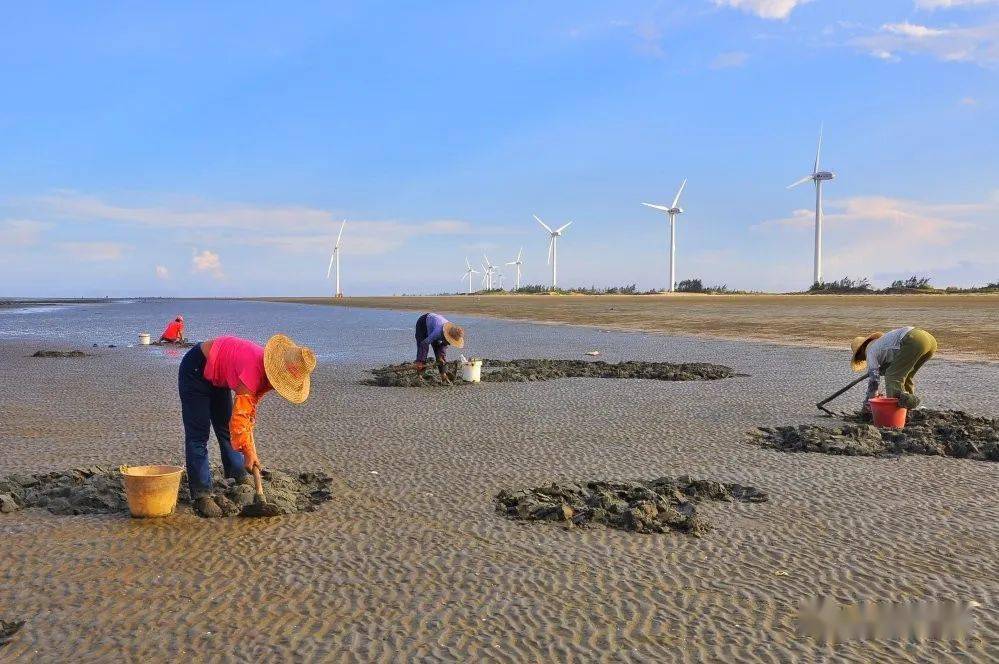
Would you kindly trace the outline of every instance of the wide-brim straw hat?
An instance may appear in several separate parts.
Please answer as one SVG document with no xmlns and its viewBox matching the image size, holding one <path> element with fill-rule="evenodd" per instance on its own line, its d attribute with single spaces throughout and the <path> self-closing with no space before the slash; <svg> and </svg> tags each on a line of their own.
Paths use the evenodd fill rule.
<svg viewBox="0 0 999 664">
<path fill-rule="evenodd" d="M 444 324 L 443 333 L 449 345 L 459 349 L 463 348 L 465 344 L 464 339 L 464 329 L 461 327 L 448 322 Z"/>
<path fill-rule="evenodd" d="M 865 370 L 867 366 L 867 362 L 865 354 L 866 348 L 870 342 L 883 336 L 882 332 L 876 332 L 866 336 L 858 336 L 853 339 L 851 343 L 852 356 L 851 359 L 851 368 L 856 372 L 860 372 Z"/>
<path fill-rule="evenodd" d="M 284 334 L 275 334 L 267 342 L 264 349 L 264 368 L 269 383 L 280 396 L 292 403 L 297 404 L 303 403 L 308 397 L 310 392 L 311 374 L 316 366 L 316 358 L 311 349 L 298 345 Z"/>
</svg>

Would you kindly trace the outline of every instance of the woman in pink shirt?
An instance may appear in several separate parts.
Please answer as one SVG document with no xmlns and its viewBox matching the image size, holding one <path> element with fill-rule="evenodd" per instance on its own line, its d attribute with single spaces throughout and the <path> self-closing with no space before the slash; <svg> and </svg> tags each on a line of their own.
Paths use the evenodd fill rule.
<svg viewBox="0 0 999 664">
<path fill-rule="evenodd" d="M 221 517 L 222 511 L 212 497 L 212 483 L 207 445 L 210 429 L 214 429 L 219 444 L 225 476 L 253 486 L 247 473 L 260 468 L 253 437 L 256 409 L 260 399 L 272 389 L 288 401 L 296 404 L 304 402 L 309 395 L 311 374 L 317 363 L 311 349 L 297 345 L 284 334 L 271 336 L 264 348 L 248 340 L 230 336 L 220 337 L 200 343 L 187 352 L 180 365 L 178 381 L 185 435 L 185 459 L 192 502 L 197 513 L 205 517 Z"/>
</svg>

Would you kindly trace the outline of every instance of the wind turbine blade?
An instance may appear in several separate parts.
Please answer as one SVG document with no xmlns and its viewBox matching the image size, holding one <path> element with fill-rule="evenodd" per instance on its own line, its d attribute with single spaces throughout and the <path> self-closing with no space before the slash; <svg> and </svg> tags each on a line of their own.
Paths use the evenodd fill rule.
<svg viewBox="0 0 999 664">
<path fill-rule="evenodd" d="M 472 269 L 469 261 L 466 255 L 466 267 L 469 271 L 470 270 Z"/>
<path fill-rule="evenodd" d="M 812 175 L 809 175 L 802 178 L 788 186 L 787 189 L 791 189 L 799 185 L 812 180 Z"/>
<path fill-rule="evenodd" d="M 813 174 L 819 172 L 820 155 L 821 151 L 823 134 L 824 130 L 824 125 L 821 125 L 815 162 L 813 170 Z"/>
<path fill-rule="evenodd" d="M 544 229 L 550 233 L 553 232 L 551 228 L 547 225 L 536 215 L 532 215 L 535 219 Z"/>
<path fill-rule="evenodd" d="M 346 219 L 344 219 L 341 226 L 336 242 L 335 247 L 339 247 L 343 231 L 346 223 Z"/>
<path fill-rule="evenodd" d="M 664 212 L 668 212 L 669 208 L 666 206 L 648 203 L 642 203 L 642 205 Z"/>
<path fill-rule="evenodd" d="M 674 199 L 671 207 L 676 208 L 680 199 L 680 197 L 684 189 L 688 179 L 685 178 L 682 183 L 680 188 L 677 193 Z"/>
<path fill-rule="evenodd" d="M 512 266 L 517 264 L 517 262 L 516 261 L 513 261 L 505 263 L 505 265 Z"/>
<path fill-rule="evenodd" d="M 571 225 L 573 222 L 570 221 L 559 228 L 554 232 L 559 233 L 560 233 Z"/>
<path fill-rule="evenodd" d="M 548 255 L 547 264 L 551 264 L 553 248 L 554 246 L 555 238 L 553 235 L 550 239 L 548 250 Z"/>
<path fill-rule="evenodd" d="M 331 255 L 326 278 L 329 279 L 331 275 L 331 271 L 333 266 L 334 259 L 336 255 L 335 251 L 334 253 L 331 253 Z"/>
<path fill-rule="evenodd" d="M 518 263 L 520 262 L 522 257 L 523 247 L 521 247 L 518 253 L 516 260 Z"/>
</svg>

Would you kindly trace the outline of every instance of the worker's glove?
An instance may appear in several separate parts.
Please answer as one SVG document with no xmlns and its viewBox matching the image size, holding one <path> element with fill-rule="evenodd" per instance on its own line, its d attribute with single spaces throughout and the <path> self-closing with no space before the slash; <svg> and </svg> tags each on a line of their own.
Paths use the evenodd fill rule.
<svg viewBox="0 0 999 664">
<path fill-rule="evenodd" d="M 254 449 L 248 449 L 243 452 L 244 458 L 244 466 L 247 472 L 252 472 L 255 468 L 259 470 L 261 466 L 260 465 L 259 459 Z"/>
<path fill-rule="evenodd" d="M 422 362 L 414 362 L 413 367 L 417 373 L 422 374 L 426 365 Z"/>
<path fill-rule="evenodd" d="M 448 385 L 452 385 L 453 381 L 449 375 L 445 371 L 441 371 L 440 375 L 442 383 Z"/>
<path fill-rule="evenodd" d="M 917 395 L 906 393 L 901 393 L 898 398 L 898 403 L 900 407 L 908 409 L 917 409 L 921 403 L 921 399 Z"/>
</svg>

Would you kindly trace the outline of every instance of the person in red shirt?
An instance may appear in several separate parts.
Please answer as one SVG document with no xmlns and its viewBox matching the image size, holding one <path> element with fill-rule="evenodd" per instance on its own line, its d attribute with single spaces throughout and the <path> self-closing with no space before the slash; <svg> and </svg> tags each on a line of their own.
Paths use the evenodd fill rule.
<svg viewBox="0 0 999 664">
<path fill-rule="evenodd" d="M 161 342 L 176 343 L 180 343 L 184 341 L 184 321 L 183 316 L 178 315 L 175 320 L 169 323 L 162 334 L 159 340 Z"/>
</svg>

